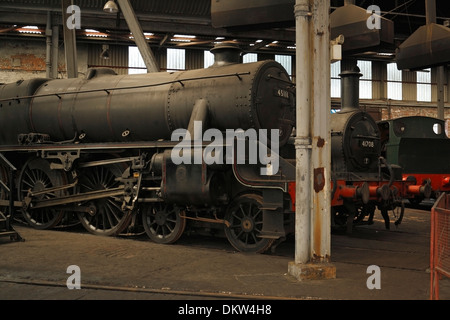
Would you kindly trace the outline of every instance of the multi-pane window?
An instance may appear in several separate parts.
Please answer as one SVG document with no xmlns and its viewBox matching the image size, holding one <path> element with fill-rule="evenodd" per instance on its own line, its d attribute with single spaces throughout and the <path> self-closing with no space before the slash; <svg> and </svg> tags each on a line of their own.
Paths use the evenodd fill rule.
<svg viewBox="0 0 450 320">
<path fill-rule="evenodd" d="M 134 74 L 147 73 L 147 70 L 145 64 L 141 55 L 137 47 L 135 46 L 130 46 L 129 49 L 129 69 L 128 73 L 130 74 Z"/>
<path fill-rule="evenodd" d="M 338 61 L 331 64 L 330 72 L 331 76 L 331 97 L 334 98 L 340 98 L 341 96 L 341 80 L 339 75 L 341 72 L 341 61 Z"/>
<path fill-rule="evenodd" d="M 417 101 L 430 102 L 431 102 L 431 69 L 425 69 L 425 70 L 417 72 Z"/>
<path fill-rule="evenodd" d="M 204 68 L 207 68 L 214 64 L 214 54 L 209 51 L 204 51 Z"/>
<path fill-rule="evenodd" d="M 359 68 L 362 75 L 360 79 L 359 85 L 360 99 L 372 99 L 372 63 L 369 61 L 358 61 L 357 64 Z M 330 68 L 331 82 L 331 98 L 341 98 L 341 79 L 340 75 L 341 71 L 341 61 L 337 61 L 332 63 Z"/>
<path fill-rule="evenodd" d="M 168 48 L 167 51 L 167 71 L 169 72 L 180 71 L 185 70 L 185 50 L 183 49 L 178 49 Z"/>
<path fill-rule="evenodd" d="M 359 68 L 362 75 L 360 79 L 359 86 L 359 91 L 360 99 L 372 99 L 372 62 L 370 61 L 362 61 L 358 60 L 357 64 Z"/>
<path fill-rule="evenodd" d="M 290 76 L 292 73 L 292 56 L 286 55 L 275 55 L 275 61 L 279 62 L 286 70 Z"/>
<path fill-rule="evenodd" d="M 402 100 L 402 71 L 397 69 L 397 64 L 395 63 L 391 63 L 387 64 L 387 97 L 388 99 L 397 100 Z"/>
<path fill-rule="evenodd" d="M 258 55 L 255 53 L 248 53 L 243 56 L 243 63 L 247 63 L 256 62 L 258 61 Z"/>
</svg>

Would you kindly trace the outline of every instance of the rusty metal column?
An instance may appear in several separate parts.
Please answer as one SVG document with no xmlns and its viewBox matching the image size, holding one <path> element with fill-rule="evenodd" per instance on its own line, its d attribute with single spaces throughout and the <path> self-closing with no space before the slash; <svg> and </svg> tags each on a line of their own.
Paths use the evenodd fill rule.
<svg viewBox="0 0 450 320">
<path fill-rule="evenodd" d="M 130 30 L 133 35 L 136 44 L 140 52 L 144 62 L 147 68 L 147 72 L 158 72 L 159 68 L 156 62 L 156 59 L 144 35 L 143 31 L 134 11 L 129 0 L 118 0 L 118 3 L 127 23 Z"/>
<path fill-rule="evenodd" d="M 313 74 L 312 113 L 313 111 L 312 156 L 313 184 L 313 199 L 312 228 L 314 236 L 312 240 L 312 260 L 317 263 L 329 263 L 331 255 L 330 249 L 331 247 L 331 188 L 330 189 L 331 175 L 330 171 L 331 165 L 331 138 L 330 123 L 331 113 L 330 109 L 331 105 L 330 89 L 330 21 L 329 17 L 330 11 L 330 1 L 322 0 L 318 1 L 314 1 L 313 14 L 313 29 L 314 33 L 312 34 L 314 53 L 312 58 Z M 335 277 L 335 269 L 330 265 L 327 271 L 333 273 Z"/>
<path fill-rule="evenodd" d="M 329 16 L 330 4 L 328 0 L 296 0 L 295 10 L 297 33 L 296 37 L 297 57 L 297 120 L 296 127 L 297 133 L 296 144 L 297 158 L 296 171 L 296 220 L 295 261 L 288 264 L 288 273 L 299 280 L 312 279 L 324 279 L 335 278 L 336 274 L 335 268 L 330 262 L 331 237 L 330 232 L 330 177 L 331 157 L 329 121 L 330 117 L 330 49 Z"/>
<path fill-rule="evenodd" d="M 310 108 L 311 100 L 310 96 L 311 92 L 310 52 L 309 31 L 310 10 L 309 5 L 309 0 L 297 0 L 295 7 L 296 24 L 297 28 L 296 35 L 296 64 L 297 68 L 296 77 L 296 104 L 297 102 L 296 137 L 295 143 L 296 151 L 296 229 L 295 228 L 296 238 L 295 262 L 301 264 L 309 262 L 310 258 L 310 216 L 312 208 L 311 199 L 311 170 L 310 166 L 311 156 L 311 112 Z"/>
</svg>

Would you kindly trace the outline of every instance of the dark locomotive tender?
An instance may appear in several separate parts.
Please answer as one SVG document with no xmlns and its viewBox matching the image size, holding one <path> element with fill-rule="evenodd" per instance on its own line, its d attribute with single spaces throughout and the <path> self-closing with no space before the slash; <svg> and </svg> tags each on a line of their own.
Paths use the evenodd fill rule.
<svg viewBox="0 0 450 320">
<path fill-rule="evenodd" d="M 293 231 L 295 200 L 295 149 L 290 138 L 294 125 L 295 89 L 282 65 L 272 60 L 240 65 L 240 51 L 234 46 L 223 44 L 213 50 L 217 61 L 211 68 L 180 72 L 119 76 L 109 69 L 91 69 L 85 78 L 60 80 L 36 79 L 0 86 L 0 152 L 17 171 L 12 181 L 8 179 L 9 166 L 3 166 L 0 171 L 2 182 L 15 186 L 17 194 L 2 192 L 1 205 L 13 204 L 21 210 L 27 223 L 36 228 L 52 228 L 71 215 L 75 215 L 89 232 L 101 235 L 117 235 L 141 224 L 150 238 L 157 243 L 173 243 L 182 235 L 187 225 L 195 230 L 223 231 L 232 245 L 239 251 L 263 252 Z M 394 171 L 381 161 L 379 130 L 369 115 L 357 109 L 352 101 L 353 108 L 332 116 L 332 174 L 334 223 L 342 222 L 351 228 L 355 222 L 359 222 L 378 205 L 385 217 L 387 210 L 394 208 L 400 198 L 414 182 L 400 182 L 400 191 L 394 192 Z M 260 174 L 261 164 L 185 164 L 175 165 L 171 152 L 178 142 L 170 140 L 173 130 L 184 128 L 191 132 L 195 121 L 202 121 L 203 128 L 230 129 L 278 129 L 280 134 L 279 172 L 267 177 Z"/>
<path fill-rule="evenodd" d="M 433 191 L 431 197 L 435 199 L 439 198 L 440 193 L 446 192 L 450 192 L 450 141 L 445 131 L 445 120 L 423 116 L 410 116 L 408 117 L 402 117 L 390 120 L 379 121 L 378 124 L 380 130 L 382 143 L 382 154 L 390 163 L 398 165 L 403 168 L 402 177 L 404 180 L 413 181 L 420 185 L 430 183 Z M 423 200 L 423 196 L 416 196 L 408 199 L 412 204 L 418 204 Z"/>
</svg>

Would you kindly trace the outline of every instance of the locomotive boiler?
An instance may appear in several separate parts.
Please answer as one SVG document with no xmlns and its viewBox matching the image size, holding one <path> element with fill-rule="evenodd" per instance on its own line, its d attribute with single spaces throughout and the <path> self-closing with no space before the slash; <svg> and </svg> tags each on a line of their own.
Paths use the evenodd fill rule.
<svg viewBox="0 0 450 320">
<path fill-rule="evenodd" d="M 250 64 L 229 63 L 239 58 L 239 53 L 234 46 L 221 46 L 214 50 L 219 60 L 212 68 L 179 72 L 164 72 L 151 74 L 118 76 L 111 69 L 90 69 L 85 78 L 57 80 L 38 79 L 2 86 L 0 93 L 2 99 L 17 98 L 2 103 L 0 122 L 2 129 L 0 143 L 4 145 L 15 145 L 20 136 L 25 142 L 27 133 L 41 133 L 53 141 L 58 142 L 81 137 L 91 142 L 150 141 L 161 139 L 170 140 L 172 132 L 178 128 L 187 128 L 192 115 L 193 108 L 200 100 L 204 100 L 209 127 L 221 130 L 232 129 L 280 129 L 280 143 L 284 144 L 289 137 L 293 127 L 292 114 L 293 106 L 292 94 L 286 89 L 290 80 L 285 70 L 276 61 L 268 61 Z M 229 50 L 236 51 L 233 58 Z"/>
<path fill-rule="evenodd" d="M 253 151 L 250 130 L 257 133 L 257 148 L 266 148 L 268 155 L 273 153 L 269 146 L 276 142 L 282 148 L 289 139 L 294 123 L 295 100 L 293 86 L 285 69 L 275 60 L 244 64 L 240 63 L 241 51 L 233 45 L 221 44 L 212 49 L 217 61 L 208 69 L 119 76 L 109 69 L 90 69 L 84 78 L 70 79 L 33 79 L 0 86 L 0 151 L 12 166 L 18 169 L 14 179 L 17 195 L 10 194 L 16 206 L 20 208 L 27 223 L 36 228 L 53 228 L 69 215 L 75 215 L 89 232 L 101 235 L 117 235 L 139 225 L 139 219 L 151 239 L 160 243 L 172 243 L 182 235 L 187 224 L 196 229 L 223 230 L 232 245 L 240 251 L 263 252 L 286 233 L 286 213 L 292 210 L 287 184 L 295 180 L 295 168 L 291 162 L 281 159 L 276 172 L 261 177 L 260 169 L 268 163 L 250 163 L 248 151 Z M 239 164 L 235 161 L 218 161 L 208 165 L 204 160 L 181 163 L 175 162 L 173 150 L 181 141 L 172 138 L 174 132 L 183 128 L 193 138 L 198 122 L 203 131 L 213 127 L 218 132 L 237 131 L 232 144 L 219 146 L 231 151 L 231 158 L 239 156 L 246 161 Z M 189 145 L 193 155 L 205 150 L 209 143 L 201 141 L 195 145 Z M 275 141 L 260 142 L 260 135 L 272 131 L 276 132 Z M 209 154 L 221 159 L 216 153 L 220 148 L 216 142 Z M 2 174 L 2 181 L 9 183 L 7 174 Z M 2 206 L 8 202 L 3 196 Z M 6 172 L 9 168 L 5 167 L 0 172 Z"/>
</svg>

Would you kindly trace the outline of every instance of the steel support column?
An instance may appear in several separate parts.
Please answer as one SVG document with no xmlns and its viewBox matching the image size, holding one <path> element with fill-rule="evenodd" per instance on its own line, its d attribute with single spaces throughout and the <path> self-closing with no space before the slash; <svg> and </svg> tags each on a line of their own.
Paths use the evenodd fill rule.
<svg viewBox="0 0 450 320">
<path fill-rule="evenodd" d="M 73 0 L 62 0 L 62 9 L 64 37 L 65 56 L 67 73 L 68 78 L 77 78 L 78 76 L 77 48 L 76 41 L 76 32 L 75 28 L 69 28 L 67 21 L 72 15 L 72 13 L 67 13 L 67 9 L 73 4 Z"/>
<path fill-rule="evenodd" d="M 311 170 L 310 166 L 311 156 L 311 112 L 310 108 L 311 100 L 310 44 L 309 39 L 309 28 L 310 12 L 308 0 L 297 1 L 295 6 L 296 26 L 297 30 L 296 43 L 297 50 L 296 55 L 296 64 L 297 68 L 296 77 L 296 99 L 297 107 L 296 132 L 297 136 L 295 141 L 297 162 L 296 167 L 296 246 L 295 254 L 296 258 L 296 263 L 307 263 L 310 258 L 310 224 L 311 226 L 310 214 L 312 210 L 311 197 Z"/>
<path fill-rule="evenodd" d="M 46 77 L 50 79 L 52 72 L 52 21 L 51 12 L 47 12 L 47 22 L 45 34 L 46 36 Z"/>
<path fill-rule="evenodd" d="M 445 68 L 444 66 L 440 66 L 436 68 L 437 74 L 437 118 L 442 119 L 440 120 L 445 120 L 445 91 L 444 93 L 445 87 Z"/>
<path fill-rule="evenodd" d="M 54 25 L 52 31 L 52 59 L 51 78 L 56 79 L 58 78 L 58 70 L 59 62 L 58 64 L 59 58 L 59 26 L 55 25 Z"/>
<path fill-rule="evenodd" d="M 46 37 L 46 77 L 49 78 L 56 79 L 58 75 L 58 66 L 59 44 L 59 27 L 53 24 L 52 12 L 49 11 L 47 16 Z"/>
<path fill-rule="evenodd" d="M 329 15 L 330 3 L 326 0 L 296 0 L 295 11 L 297 33 L 296 38 L 297 91 L 296 154 L 297 159 L 296 168 L 296 220 L 295 261 L 288 264 L 288 273 L 300 280 L 307 279 L 320 279 L 335 278 L 335 268 L 330 262 L 331 237 L 330 232 L 330 177 L 331 157 L 329 119 L 330 115 L 330 48 Z"/>
<path fill-rule="evenodd" d="M 330 197 L 331 193 L 330 183 L 331 179 L 331 175 L 330 171 L 331 165 L 331 140 L 330 121 L 331 113 L 330 108 L 331 104 L 330 91 L 330 34 L 329 23 L 330 1 L 322 0 L 319 1 L 315 0 L 313 9 L 312 29 L 313 33 L 311 36 L 313 45 L 312 66 L 313 70 L 312 113 L 312 121 L 313 125 L 312 138 L 312 142 L 313 198 L 312 227 L 313 232 L 312 245 L 312 254 L 311 259 L 315 262 L 326 263 L 330 263 L 331 233 L 331 201 Z"/>
<path fill-rule="evenodd" d="M 117 0 L 118 3 L 127 23 L 130 30 L 133 35 L 136 44 L 140 52 L 144 62 L 147 68 L 147 72 L 158 72 L 159 68 L 154 55 L 144 35 L 143 31 L 129 0 Z"/>
<path fill-rule="evenodd" d="M 435 70 L 437 77 L 437 118 L 445 120 L 444 101 L 444 89 L 445 75 L 444 66 L 437 66 Z M 436 0 L 425 0 L 426 14 L 426 24 L 428 25 L 436 22 Z"/>
<path fill-rule="evenodd" d="M 445 68 L 445 70 L 447 81 L 447 103 L 450 103 L 450 67 L 446 67 L 448 68 Z"/>
</svg>

